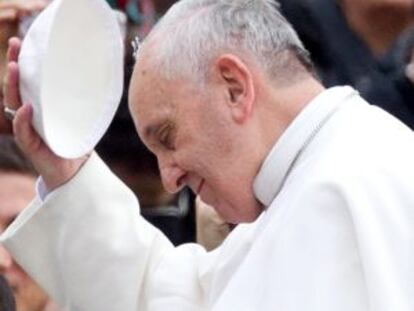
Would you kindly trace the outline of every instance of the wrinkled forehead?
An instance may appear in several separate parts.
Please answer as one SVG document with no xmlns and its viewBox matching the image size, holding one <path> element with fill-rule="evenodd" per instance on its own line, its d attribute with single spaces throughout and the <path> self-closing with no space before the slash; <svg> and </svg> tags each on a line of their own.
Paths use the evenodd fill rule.
<svg viewBox="0 0 414 311">
<path fill-rule="evenodd" d="M 134 67 L 133 75 L 131 80 L 129 92 L 129 105 L 130 111 L 138 131 L 141 133 L 142 129 L 146 127 L 162 118 L 166 118 L 172 113 L 175 93 L 174 91 L 173 82 L 164 80 L 160 75 L 143 61 L 138 61 Z"/>
</svg>

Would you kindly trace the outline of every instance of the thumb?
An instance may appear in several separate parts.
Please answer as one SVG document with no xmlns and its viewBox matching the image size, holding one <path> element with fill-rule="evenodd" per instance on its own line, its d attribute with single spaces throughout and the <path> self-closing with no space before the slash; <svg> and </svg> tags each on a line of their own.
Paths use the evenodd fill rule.
<svg viewBox="0 0 414 311">
<path fill-rule="evenodd" d="M 15 136 L 16 142 L 23 151 L 28 155 L 32 154 L 39 150 L 40 146 L 42 145 L 42 141 L 40 137 L 34 129 L 31 123 L 33 114 L 33 109 L 31 105 L 26 104 L 19 108 L 13 121 L 13 129 Z"/>
</svg>

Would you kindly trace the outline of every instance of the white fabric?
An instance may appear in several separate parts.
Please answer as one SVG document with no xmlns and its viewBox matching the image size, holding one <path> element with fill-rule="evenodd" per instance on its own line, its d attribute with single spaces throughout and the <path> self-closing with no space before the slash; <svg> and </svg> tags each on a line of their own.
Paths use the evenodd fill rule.
<svg viewBox="0 0 414 311">
<path fill-rule="evenodd" d="M 161 233 L 138 216 L 138 203 L 129 190 L 113 176 L 96 155 L 92 156 L 78 174 L 70 182 L 48 195 L 43 203 L 37 199 L 18 217 L 1 238 L 20 263 L 29 271 L 66 310 L 104 311 L 108 310 L 139 311 L 191 310 L 288 311 L 405 311 L 414 310 L 414 260 L 413 256 L 414 204 L 414 135 L 408 128 L 380 109 L 369 105 L 349 88 L 336 88 L 325 91 L 307 107 L 286 131 L 266 160 L 255 181 L 257 196 L 263 201 L 272 201 L 259 218 L 252 224 L 238 226 L 217 250 L 207 254 L 200 246 L 189 244 L 174 248 Z M 263 178 L 274 184 L 260 184 Z"/>
<path fill-rule="evenodd" d="M 32 104 L 34 109 L 33 125 L 44 140 L 57 155 L 67 158 L 81 157 L 91 151 L 107 129 L 115 113 L 121 98 L 123 86 L 123 42 L 115 13 L 110 8 L 105 0 L 55 0 L 37 17 L 24 39 L 19 57 L 20 77 L 20 89 L 23 102 Z"/>
<path fill-rule="evenodd" d="M 36 184 L 36 195 L 42 202 L 45 199 L 48 193 L 48 190 L 46 185 L 44 182 L 42 177 L 41 176 L 37 179 Z"/>
</svg>

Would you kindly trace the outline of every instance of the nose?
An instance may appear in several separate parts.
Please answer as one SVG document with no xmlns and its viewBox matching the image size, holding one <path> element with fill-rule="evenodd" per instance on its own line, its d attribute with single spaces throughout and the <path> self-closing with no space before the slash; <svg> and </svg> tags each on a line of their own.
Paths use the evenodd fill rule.
<svg viewBox="0 0 414 311">
<path fill-rule="evenodd" d="M 171 163 L 163 162 L 159 160 L 159 166 L 161 177 L 165 190 L 170 193 L 176 193 L 180 191 L 185 185 L 185 178 L 186 172 L 175 164 Z"/>
<path fill-rule="evenodd" d="M 7 271 L 12 266 L 13 262 L 13 260 L 11 256 L 4 246 L 0 244 L 0 274 L 1 274 Z"/>
</svg>

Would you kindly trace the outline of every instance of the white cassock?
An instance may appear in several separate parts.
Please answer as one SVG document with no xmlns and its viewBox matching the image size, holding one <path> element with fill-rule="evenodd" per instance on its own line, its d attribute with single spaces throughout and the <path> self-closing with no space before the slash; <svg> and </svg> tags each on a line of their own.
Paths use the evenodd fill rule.
<svg viewBox="0 0 414 311">
<path fill-rule="evenodd" d="M 385 112 L 364 102 L 355 91 L 348 87 L 338 87 L 323 92 L 304 109 L 280 138 L 264 162 L 254 184 L 255 195 L 267 208 L 254 223 L 238 226 L 218 249 L 207 254 L 201 246 L 190 244 L 175 248 L 160 232 L 140 217 L 136 197 L 105 166 L 95 154 L 72 180 L 47 196 L 43 202 L 39 197 L 24 211 L 2 236 L 4 243 L 17 259 L 57 302 L 70 311 L 134 311 L 138 310 L 165 311 L 183 310 L 245 311 L 414 311 L 414 135 L 409 129 Z"/>
</svg>

